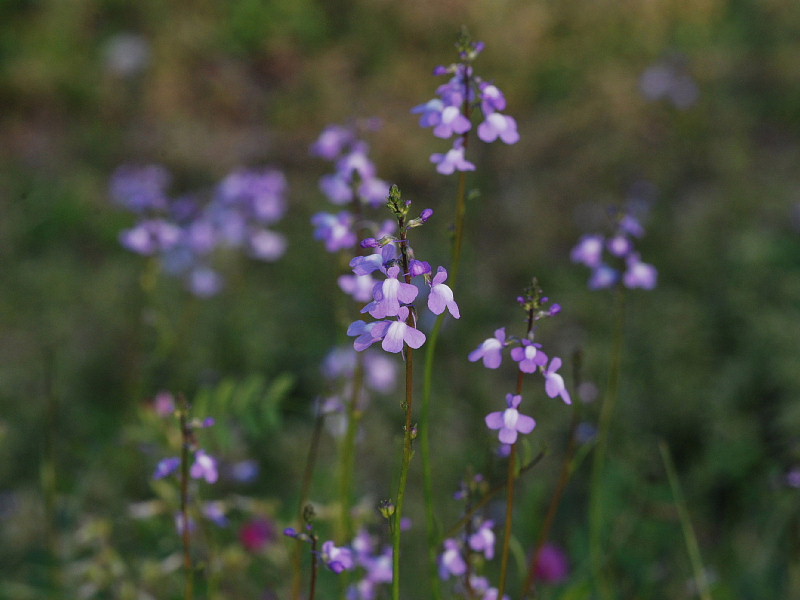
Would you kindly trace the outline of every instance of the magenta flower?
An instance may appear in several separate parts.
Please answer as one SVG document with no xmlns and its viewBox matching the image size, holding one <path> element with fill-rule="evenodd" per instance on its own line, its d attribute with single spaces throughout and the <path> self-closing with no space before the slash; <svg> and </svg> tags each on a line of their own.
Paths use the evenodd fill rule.
<svg viewBox="0 0 800 600">
<path fill-rule="evenodd" d="M 562 549 L 555 545 L 551 544 L 547 544 L 542 547 L 536 563 L 535 571 L 537 578 L 541 581 L 549 583 L 557 583 L 566 579 L 569 573 L 569 563 L 566 555 Z"/>
<path fill-rule="evenodd" d="M 495 337 L 486 339 L 478 348 L 470 353 L 468 357 L 469 361 L 474 362 L 482 358 L 485 367 L 495 369 L 500 366 L 502 359 L 502 350 L 506 343 L 505 327 L 495 330 Z"/>
<path fill-rule="evenodd" d="M 422 346 L 426 340 L 426 336 L 414 327 L 410 326 L 405 322 L 409 314 L 409 309 L 404 306 L 399 309 L 398 316 L 398 320 L 391 323 L 385 333 L 382 344 L 382 348 L 386 351 L 396 353 L 402 351 L 404 342 L 412 348 L 416 349 Z"/>
<path fill-rule="evenodd" d="M 547 368 L 544 372 L 546 393 L 550 398 L 554 398 L 560 396 L 566 404 L 571 404 L 571 399 L 569 394 L 565 387 L 564 381 L 562 376 L 556 372 L 561 366 L 563 361 L 558 357 L 554 357 Z"/>
<path fill-rule="evenodd" d="M 548 359 L 545 353 L 540 350 L 541 344 L 531 342 L 530 340 L 524 339 L 521 342 L 523 346 L 517 347 L 512 349 L 511 354 L 512 359 L 518 362 L 521 371 L 527 373 L 532 373 L 536 372 L 537 368 L 546 364 Z"/>
<path fill-rule="evenodd" d="M 536 424 L 534 418 L 519 413 L 517 409 L 521 401 L 522 397 L 518 395 L 507 394 L 506 398 L 508 407 L 503 411 L 489 413 L 485 418 L 486 426 L 493 430 L 499 430 L 499 441 L 505 444 L 514 444 L 517 439 L 518 433 L 528 434 L 534 430 Z"/>
<path fill-rule="evenodd" d="M 443 313 L 446 308 L 454 318 L 459 319 L 460 315 L 458 306 L 454 300 L 453 293 L 450 287 L 443 283 L 447 278 L 447 272 L 444 268 L 440 266 L 432 281 L 431 289 L 428 298 L 428 307 L 434 314 L 438 315 Z"/>
<path fill-rule="evenodd" d="M 239 540 L 243 547 L 250 552 L 259 552 L 275 539 L 275 529 L 273 524 L 265 518 L 257 518 L 244 524 L 239 531 Z"/>
<path fill-rule="evenodd" d="M 400 271 L 399 267 L 395 265 L 387 270 L 387 279 L 380 284 L 375 286 L 374 295 L 374 302 L 370 303 L 365 309 L 369 314 L 375 318 L 380 319 L 387 316 L 395 316 L 399 314 L 400 307 L 401 302 L 405 304 L 413 302 L 418 293 L 417 287 L 412 284 L 399 281 L 397 277 Z"/>
</svg>

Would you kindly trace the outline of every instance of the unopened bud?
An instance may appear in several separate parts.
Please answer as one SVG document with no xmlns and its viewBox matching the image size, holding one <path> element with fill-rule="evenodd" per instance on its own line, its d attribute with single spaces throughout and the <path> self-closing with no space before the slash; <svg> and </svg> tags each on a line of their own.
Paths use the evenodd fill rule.
<svg viewBox="0 0 800 600">
<path fill-rule="evenodd" d="M 393 502 L 389 499 L 385 499 L 380 501 L 378 508 L 383 517 L 387 519 L 391 518 L 395 512 L 395 506 Z"/>
</svg>

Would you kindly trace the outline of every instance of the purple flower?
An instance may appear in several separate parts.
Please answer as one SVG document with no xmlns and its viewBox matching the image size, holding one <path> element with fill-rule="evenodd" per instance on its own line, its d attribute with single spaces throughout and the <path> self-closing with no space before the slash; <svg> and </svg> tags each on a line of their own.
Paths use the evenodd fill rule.
<svg viewBox="0 0 800 600">
<path fill-rule="evenodd" d="M 191 270 L 188 281 L 188 287 L 192 293 L 201 298 L 205 298 L 210 297 L 218 293 L 222 288 L 222 278 L 214 271 L 208 267 L 200 266 Z"/>
<path fill-rule="evenodd" d="M 338 215 L 322 212 L 316 214 L 312 217 L 311 222 L 315 226 L 314 239 L 325 241 L 325 247 L 328 252 L 335 252 L 342 249 L 351 248 L 355 246 L 357 240 L 355 232 L 352 230 L 353 224 L 353 217 L 348 211 L 342 211 Z"/>
<path fill-rule="evenodd" d="M 471 128 L 471 123 L 461 112 L 458 106 L 451 105 L 444 108 L 441 113 L 439 122 L 434 128 L 433 132 L 436 137 L 444 138 L 448 138 L 455 134 L 463 134 Z"/>
<path fill-rule="evenodd" d="M 502 359 L 502 350 L 506 343 L 505 327 L 495 330 L 495 337 L 486 339 L 478 348 L 470 353 L 468 359 L 472 362 L 482 359 L 485 367 L 495 369 L 500 366 Z"/>
<path fill-rule="evenodd" d="M 365 275 L 343 275 L 338 278 L 338 284 L 341 290 L 352 297 L 356 302 L 368 302 L 372 299 L 373 291 L 376 282 L 370 274 Z"/>
<path fill-rule="evenodd" d="M 484 115 L 488 115 L 498 111 L 503 111 L 506 107 L 506 101 L 503 93 L 494 85 L 483 82 L 480 87 L 481 107 Z"/>
<path fill-rule="evenodd" d="M 654 266 L 640 261 L 638 254 L 634 253 L 629 256 L 627 260 L 627 268 L 623 276 L 623 282 L 626 287 L 631 288 L 641 288 L 649 290 L 654 289 L 657 283 L 657 271 Z"/>
<path fill-rule="evenodd" d="M 468 545 L 474 552 L 482 552 L 487 560 L 491 560 L 494 556 L 495 535 L 492 529 L 494 525 L 493 520 L 485 520 L 480 526 L 478 530 L 469 537 Z"/>
<path fill-rule="evenodd" d="M 618 234 L 607 241 L 606 246 L 611 254 L 617 257 L 625 257 L 632 251 L 633 245 L 630 239 L 624 235 Z"/>
<path fill-rule="evenodd" d="M 175 472 L 179 468 L 181 461 L 179 457 L 170 457 L 161 460 L 158 464 L 155 472 L 153 476 L 154 479 L 161 479 Z"/>
<path fill-rule="evenodd" d="M 485 418 L 486 426 L 493 430 L 499 430 L 499 441 L 505 444 L 514 444 L 517 439 L 518 433 L 528 434 L 534 429 L 536 424 L 534 419 L 528 416 L 519 413 L 517 409 L 521 401 L 522 397 L 518 395 L 507 394 L 506 398 L 508 407 L 503 411 L 489 413 Z"/>
<path fill-rule="evenodd" d="M 554 398 L 559 395 L 566 404 L 571 404 L 571 399 L 569 394 L 565 387 L 564 381 L 562 376 L 555 372 L 561 367 L 562 363 L 560 357 L 554 357 L 544 372 L 546 392 L 550 398 Z"/>
<path fill-rule="evenodd" d="M 202 509 L 203 515 L 218 526 L 221 527 L 227 527 L 229 522 L 225 513 L 225 506 L 223 502 L 219 501 L 206 502 Z"/>
<path fill-rule="evenodd" d="M 284 175 L 275 169 L 254 170 L 240 169 L 230 174 L 222 180 L 217 189 L 218 199 L 222 205 L 235 207 L 257 223 L 264 225 L 269 225 L 281 219 L 286 211 L 286 203 L 285 196 L 287 185 Z"/>
<path fill-rule="evenodd" d="M 512 359 L 518 362 L 521 371 L 527 373 L 532 373 L 536 372 L 537 368 L 546 364 L 548 359 L 545 353 L 540 350 L 541 344 L 531 342 L 531 341 L 523 338 L 521 347 L 512 348 L 511 355 Z"/>
<path fill-rule="evenodd" d="M 422 346 L 426 340 L 426 336 L 418 330 L 405 322 L 408 317 L 409 311 L 407 307 L 404 306 L 399 309 L 398 316 L 398 320 L 391 323 L 385 333 L 382 344 L 382 348 L 386 351 L 396 353 L 402 351 L 404 342 L 412 348 L 416 349 Z"/>
<path fill-rule="evenodd" d="M 331 125 L 324 129 L 318 138 L 310 147 L 310 153 L 315 156 L 328 160 L 334 160 L 339 157 L 347 146 L 353 141 L 354 137 L 352 130 L 346 127 L 338 125 Z"/>
<path fill-rule="evenodd" d="M 478 137 L 483 141 L 489 143 L 494 141 L 499 137 L 505 144 L 513 144 L 519 141 L 520 137 L 517 131 L 517 124 L 514 118 L 497 112 L 488 115 L 478 128 Z"/>
<path fill-rule="evenodd" d="M 143 220 L 133 228 L 123 231 L 120 235 L 120 243 L 127 249 L 138 254 L 149 255 L 167 251 L 175 247 L 181 240 L 183 233 L 181 228 L 163 219 Z"/>
<path fill-rule="evenodd" d="M 326 541 L 322 546 L 321 556 L 325 564 L 334 572 L 338 574 L 346 570 L 351 570 L 355 567 L 352 552 L 349 548 L 335 546 L 334 541 Z"/>
<path fill-rule="evenodd" d="M 388 316 L 394 316 L 399 314 L 400 307 L 401 302 L 405 304 L 413 302 L 418 293 L 418 289 L 412 284 L 399 281 L 397 278 L 400 270 L 398 266 L 392 266 L 387 271 L 387 279 L 380 284 L 375 286 L 374 296 L 375 300 L 366 307 L 370 315 L 378 319 Z"/>
<path fill-rule="evenodd" d="M 582 264 L 590 268 L 595 268 L 601 265 L 603 248 L 603 237 L 599 235 L 585 235 L 580 238 L 578 244 L 571 250 L 571 261 Z"/>
<path fill-rule="evenodd" d="M 411 112 L 415 114 L 421 114 L 419 125 L 422 127 L 433 127 L 437 125 L 441 122 L 441 115 L 444 108 L 443 102 L 438 97 L 430 100 L 426 103 L 412 108 Z"/>
<path fill-rule="evenodd" d="M 394 362 L 384 355 L 379 353 L 367 353 L 364 358 L 365 382 L 370 389 L 383 393 L 389 393 L 396 387 L 396 368 Z"/>
<path fill-rule="evenodd" d="M 110 194 L 113 201 L 136 213 L 145 213 L 166 210 L 169 201 L 166 194 L 166 190 L 170 183 L 171 178 L 169 172 L 160 165 L 134 166 L 126 165 L 118 168 L 111 177 L 110 186 Z"/>
<path fill-rule="evenodd" d="M 588 284 L 589 289 L 593 290 L 609 288 L 616 284 L 619 278 L 619 273 L 613 268 L 605 264 L 600 264 L 593 271 Z"/>
<path fill-rule="evenodd" d="M 429 263 L 425 261 L 420 261 L 415 259 L 411 259 L 409 266 L 409 271 L 412 277 L 431 273 L 431 267 Z"/>
<path fill-rule="evenodd" d="M 383 267 L 384 262 L 383 253 L 381 252 L 366 256 L 358 256 L 352 259 L 349 264 L 355 274 L 360 276 L 369 274 Z M 391 245 L 386 247 L 392 247 Z"/>
<path fill-rule="evenodd" d="M 447 278 L 447 272 L 444 268 L 440 266 L 432 281 L 431 289 L 428 298 L 428 307 L 434 314 L 438 315 L 443 313 L 446 308 L 452 315 L 456 319 L 460 318 L 459 308 L 453 297 L 453 293 L 450 287 L 443 283 Z"/>
<path fill-rule="evenodd" d="M 274 261 L 281 257 L 284 253 L 286 248 L 286 240 L 283 235 L 264 229 L 257 229 L 250 234 L 249 239 L 250 255 L 254 258 L 265 261 Z"/>
<path fill-rule="evenodd" d="M 370 323 L 366 323 L 362 320 L 357 320 L 348 327 L 347 336 L 356 336 L 354 343 L 354 347 L 356 351 L 363 351 L 374 343 L 378 341 L 382 340 L 390 324 L 388 321 L 377 321 Z"/>
<path fill-rule="evenodd" d="M 352 201 L 353 197 L 353 193 L 351 185 L 340 173 L 325 175 L 319 179 L 319 188 L 323 193 L 333 204 L 340 205 L 345 205 Z"/>
<path fill-rule="evenodd" d="M 195 454 L 195 461 L 190 470 L 191 477 L 197 479 L 205 479 L 207 483 L 214 483 L 218 480 L 217 461 L 203 450 L 197 450 Z"/>
<path fill-rule="evenodd" d="M 462 147 L 452 147 L 446 154 L 436 153 L 432 154 L 430 158 L 431 162 L 437 165 L 437 171 L 444 175 L 449 175 L 457 171 L 471 171 L 475 170 L 475 165 L 465 159 L 465 149 Z"/>
<path fill-rule="evenodd" d="M 467 572 L 467 566 L 462 555 L 458 541 L 451 539 L 444 540 L 444 550 L 441 555 L 439 561 L 439 574 L 441 579 L 445 580 L 452 576 L 460 576 Z"/>
</svg>

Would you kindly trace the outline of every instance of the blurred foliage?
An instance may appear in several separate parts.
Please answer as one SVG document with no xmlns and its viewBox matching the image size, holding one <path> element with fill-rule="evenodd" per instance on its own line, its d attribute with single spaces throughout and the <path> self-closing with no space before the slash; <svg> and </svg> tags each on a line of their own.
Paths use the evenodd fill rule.
<svg viewBox="0 0 800 600">
<path fill-rule="evenodd" d="M 226 429 L 234 415 L 247 434 L 236 438 L 235 451 L 258 459 L 263 473 L 246 493 L 276 500 L 270 514 L 290 521 L 295 513 L 320 383 L 319 363 L 330 347 L 345 340 L 335 316 L 336 264 L 311 238 L 309 216 L 325 205 L 315 183 L 327 167 L 307 157 L 308 146 L 326 124 L 377 116 L 384 126 L 370 141 L 383 178 L 399 184 L 405 196 L 437 211 L 416 251 L 431 262 L 445 263 L 454 181 L 435 174 L 427 157 L 447 147 L 418 126 L 408 109 L 430 98 L 439 83 L 431 69 L 453 59 L 453 41 L 462 22 L 488 46 L 475 67 L 504 90 L 523 139 L 517 146 L 469 148 L 479 169 L 469 183 L 481 192 L 469 207 L 465 264 L 457 295 L 465 319 L 447 325 L 440 348 L 434 417 L 439 504 L 445 521 L 459 517 L 451 496 L 468 465 L 500 480 L 503 466 L 488 454 L 492 438 L 481 420 L 513 383 L 511 368 L 491 372 L 466 362 L 466 354 L 499 326 L 523 327 L 513 300 L 534 273 L 564 312 L 541 330 L 541 342 L 563 357 L 582 347 L 587 378 L 604 387 L 613 325 L 610 294 L 585 292 L 585 271 L 569 263 L 569 249 L 580 234 L 603 228 L 607 207 L 643 197 L 650 211 L 641 255 L 660 269 L 659 288 L 629 295 L 622 390 L 612 441 L 606 504 L 620 598 L 692 598 L 691 572 L 656 444 L 664 438 L 672 451 L 717 599 L 800 597 L 800 509 L 785 474 L 800 463 L 800 371 L 798 364 L 800 298 L 800 3 L 777 0 L 622 1 L 286 0 L 173 1 L 5 0 L 0 10 L 0 395 L 0 598 L 171 598 L 180 584 L 165 561 L 180 548 L 166 517 L 158 526 L 129 518 L 128 505 L 152 498 L 149 477 L 158 458 L 125 438 L 149 398 L 162 388 L 185 393 Z M 235 166 L 273 164 L 288 173 L 292 210 L 280 228 L 291 239 L 288 255 L 274 266 L 231 261 L 225 293 L 202 302 L 119 246 L 116 235 L 132 221 L 108 201 L 107 180 L 114 168 L 125 162 L 161 162 L 176 174 L 175 193 L 208 187 Z M 556 478 L 569 416 L 561 407 L 536 399 L 539 442 L 549 456 L 522 479 L 517 522 L 519 543 L 531 547 Z M 388 493 L 399 435 L 397 402 L 375 403 L 364 419 L 357 484 L 369 502 Z M 569 487 L 552 537 L 569 550 L 574 574 L 565 584 L 540 589 L 540 598 L 589 598 L 585 513 L 589 469 L 583 462 Z M 282 575 L 269 555 L 245 556 L 229 534 L 228 574 L 217 593 L 247 572 L 227 598 L 279 585 Z M 696 81 L 699 97 L 686 109 L 641 95 L 641 75 L 654 64 L 673 65 Z M 334 498 L 334 440 L 325 433 L 311 496 L 323 506 Z M 270 552 L 285 553 L 292 547 L 278 541 Z M 423 518 L 412 498 L 411 514 L 420 525 Z M 594 421 L 596 405 L 587 404 L 585 418 Z"/>
</svg>

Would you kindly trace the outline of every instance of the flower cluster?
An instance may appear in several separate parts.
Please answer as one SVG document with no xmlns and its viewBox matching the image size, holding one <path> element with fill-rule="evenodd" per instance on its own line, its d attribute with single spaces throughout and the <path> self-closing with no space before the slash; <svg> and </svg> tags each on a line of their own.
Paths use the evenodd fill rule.
<svg viewBox="0 0 800 600">
<path fill-rule="evenodd" d="M 477 575 L 484 560 L 488 561 L 494 559 L 496 537 L 494 531 L 494 521 L 480 516 L 469 517 L 467 529 L 462 539 L 448 538 L 443 541 L 443 549 L 439 557 L 439 575 L 442 580 L 456 578 L 466 583 L 466 577 L 468 577 L 469 596 L 485 600 L 498 600 L 498 590 L 490 586 L 487 578 Z M 477 475 L 467 483 L 462 482 L 461 490 L 454 496 L 458 499 L 469 499 L 477 492 L 485 493 L 487 487 L 482 475 Z M 478 568 L 474 570 L 469 568 L 470 565 Z"/>
<path fill-rule="evenodd" d="M 657 271 L 653 265 L 642 262 L 639 253 L 635 251 L 633 240 L 644 236 L 644 229 L 638 219 L 629 213 L 622 213 L 617 216 L 615 230 L 611 236 L 607 237 L 600 234 L 590 234 L 582 236 L 578 243 L 571 251 L 571 260 L 593 269 L 587 286 L 592 290 L 609 288 L 621 283 L 628 288 L 653 289 L 657 283 Z M 611 261 L 617 262 L 617 266 L 612 266 L 603 258 L 606 251 L 611 257 Z"/>
<path fill-rule="evenodd" d="M 487 368 L 496 369 L 501 365 L 504 349 L 511 347 L 510 355 L 522 373 L 531 374 L 539 372 L 545 380 L 545 393 L 552 398 L 560 397 L 566 404 L 571 404 L 571 397 L 566 387 L 562 376 L 558 373 L 563 361 L 558 357 L 549 358 L 542 348 L 541 344 L 534 341 L 533 324 L 540 319 L 556 315 L 562 310 L 559 304 L 548 305 L 549 299 L 543 296 L 538 283 L 534 280 L 533 284 L 527 289 L 524 296 L 519 297 L 518 301 L 528 314 L 529 332 L 527 337 L 521 338 L 506 335 L 505 328 L 496 329 L 493 337 L 488 338 L 469 354 L 468 358 L 472 363 L 481 360 Z M 515 444 L 519 433 L 527 434 L 532 432 L 536 424 L 534 419 L 521 413 L 519 409 L 522 399 L 520 394 L 506 394 L 506 409 L 489 413 L 485 418 L 485 423 L 489 429 L 497 431 L 500 442 L 506 445 Z"/>
<path fill-rule="evenodd" d="M 377 281 L 371 289 L 370 300 L 361 311 L 379 320 L 368 323 L 360 319 L 350 325 L 346 334 L 355 337 L 354 348 L 361 352 L 378 341 L 386 352 L 399 353 L 405 344 L 414 349 L 419 348 L 426 340 L 426 335 L 416 328 L 416 313 L 412 305 L 419 293 L 419 288 L 411 282 L 421 276 L 429 288 L 427 308 L 437 316 L 447 310 L 455 318 L 460 318 L 460 312 L 451 289 L 446 283 L 447 272 L 441 265 L 433 276 L 430 263 L 416 259 L 406 237 L 408 229 L 422 225 L 432 216 L 433 210 L 424 209 L 418 218 L 407 220 L 410 204 L 401 200 L 400 193 L 396 186 L 391 187 L 388 204 L 398 220 L 400 237 L 385 235 L 381 239 L 367 238 L 361 242 L 362 247 L 374 248 L 376 252 L 367 256 L 357 256 L 349 263 L 356 275 L 363 276 L 378 272 L 384 275 L 385 279 Z M 396 317 L 388 321 L 386 317 Z"/>
<path fill-rule="evenodd" d="M 193 456 L 193 462 L 189 469 L 190 478 L 203 480 L 211 484 L 216 483 L 219 477 L 217 459 L 198 446 L 196 439 L 192 434 L 189 446 Z M 153 479 L 162 479 L 178 471 L 181 465 L 181 457 L 174 456 L 162 459 L 157 465 L 153 475 Z M 195 429 L 209 427 L 214 424 L 214 419 L 209 417 L 204 420 L 194 419 L 189 423 L 189 428 L 192 433 Z"/>
<path fill-rule="evenodd" d="M 324 542 L 317 554 L 328 569 L 337 574 L 347 571 L 355 573 L 356 579 L 348 587 L 346 594 L 347 600 L 376 600 L 380 585 L 392 583 L 392 547 L 385 547 L 378 551 L 376 540 L 365 529 L 361 529 L 355 537 L 350 546 L 337 546 L 335 542 L 330 540 Z M 295 528 L 286 528 L 283 534 L 302 542 L 317 542 L 313 527 L 310 523 L 305 526 L 305 531 L 298 532 Z"/>
<path fill-rule="evenodd" d="M 327 251 L 332 252 L 355 247 L 357 240 L 356 228 L 361 226 L 357 218 L 362 205 L 374 207 L 381 206 L 388 194 L 389 184 L 376 176 L 377 169 L 368 156 L 369 146 L 357 137 L 354 128 L 337 125 L 331 125 L 324 130 L 310 148 L 311 154 L 335 163 L 335 172 L 322 177 L 320 181 L 320 189 L 333 204 L 340 206 L 348 205 L 354 207 L 355 214 L 347 209 L 335 214 L 320 211 L 311 218 L 315 229 L 314 238 L 324 242 Z"/>
<path fill-rule="evenodd" d="M 191 292 L 200 297 L 209 297 L 219 292 L 223 284 L 222 278 L 212 267 L 215 250 L 225 247 L 241 249 L 252 258 L 264 261 L 275 261 L 283 255 L 286 245 L 285 237 L 267 228 L 282 219 L 286 209 L 286 181 L 282 173 L 274 169 L 234 171 L 222 180 L 208 199 L 196 196 L 169 197 L 167 193 L 171 177 L 162 166 L 151 165 L 142 167 L 122 166 L 113 174 L 110 185 L 110 193 L 113 200 L 137 215 L 139 223 L 121 233 L 120 241 L 125 248 L 141 255 L 158 256 L 163 267 L 169 274 L 183 278 Z"/>
<path fill-rule="evenodd" d="M 439 66 L 434 71 L 434 75 L 450 75 L 449 81 L 438 88 L 436 97 L 412 109 L 412 113 L 419 114 L 421 127 L 432 127 L 434 136 L 445 139 L 457 136 L 451 149 L 445 153 L 435 153 L 430 158 L 439 173 L 449 175 L 456 171 L 474 171 L 476 166 L 465 158 L 466 138 L 472 128 L 471 113 L 478 108 L 484 117 L 477 129 L 478 138 L 489 144 L 498 138 L 507 144 L 513 144 L 520 140 L 515 119 L 502 113 L 506 106 L 506 100 L 499 88 L 474 74 L 472 63 L 484 47 L 483 43 L 471 41 L 463 34 L 457 45 L 459 52 L 459 61 L 448 66 Z"/>
</svg>

